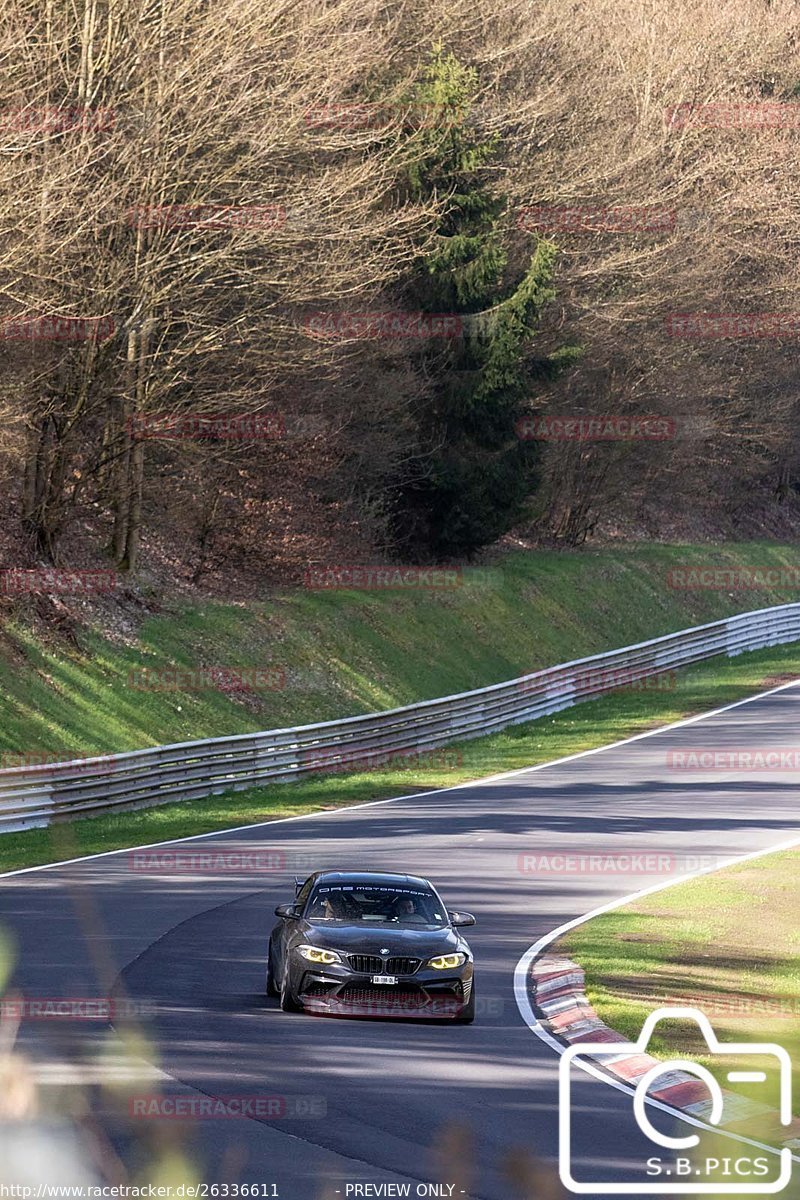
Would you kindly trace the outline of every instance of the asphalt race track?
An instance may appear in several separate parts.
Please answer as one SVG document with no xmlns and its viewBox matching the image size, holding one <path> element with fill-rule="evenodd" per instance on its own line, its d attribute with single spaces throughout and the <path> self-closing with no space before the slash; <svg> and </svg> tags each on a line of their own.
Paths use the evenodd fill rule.
<svg viewBox="0 0 800 1200">
<path fill-rule="evenodd" d="M 148 1062 L 109 1057 L 110 1026 L 104 1021 L 23 1020 L 21 1039 L 42 1080 L 99 1082 L 125 1070 L 141 1096 L 156 1090 L 171 1097 L 277 1096 L 278 1115 L 235 1120 L 200 1119 L 190 1136 L 207 1181 L 229 1178 L 275 1184 L 281 1200 L 345 1197 L 347 1184 L 412 1184 L 448 1179 L 455 1195 L 508 1200 L 516 1194 L 507 1173 L 509 1157 L 521 1149 L 554 1162 L 557 1152 L 557 1056 L 525 1025 L 513 996 L 514 968 L 530 944 L 556 926 L 609 901 L 709 863 L 708 855 L 728 858 L 800 837 L 796 773 L 689 771 L 668 766 L 668 750 L 788 747 L 800 740 L 800 689 L 789 686 L 700 720 L 551 766 L 453 789 L 188 841 L 172 847 L 184 853 L 273 851 L 280 869 L 219 871 L 201 876 L 160 864 L 136 870 L 131 851 L 5 877 L 0 888 L 0 920 L 18 945 L 13 987 L 25 997 L 90 997 L 123 987 L 130 999 L 154 1005 L 145 1023 L 152 1045 Z M 317 866 L 403 869 L 433 878 L 449 906 L 475 912 L 478 925 L 466 932 L 476 955 L 478 1018 L 473 1026 L 335 1019 L 281 1013 L 263 994 L 265 947 L 275 904 L 293 899 L 292 878 Z M 612 1159 L 614 1179 L 638 1179 L 646 1139 L 630 1130 L 630 1098 L 588 1079 L 579 1096 L 583 1129 L 579 1167 Z M 520 871 L 520 855 L 659 853 L 663 869 L 649 873 L 577 873 Z M 114 1108 L 99 1088 L 94 1101 L 116 1138 Z M 445 1169 L 438 1164 L 443 1135 L 458 1147 Z"/>
</svg>

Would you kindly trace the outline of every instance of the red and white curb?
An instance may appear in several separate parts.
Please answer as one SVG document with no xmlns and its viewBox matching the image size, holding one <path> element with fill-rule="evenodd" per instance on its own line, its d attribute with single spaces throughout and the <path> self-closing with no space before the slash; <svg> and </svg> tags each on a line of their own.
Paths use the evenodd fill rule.
<svg viewBox="0 0 800 1200">
<path fill-rule="evenodd" d="M 534 1012 L 546 1031 L 566 1045 L 585 1043 L 625 1044 L 626 1050 L 617 1055 L 609 1054 L 593 1060 L 614 1078 L 634 1088 L 643 1075 L 659 1064 L 659 1060 L 644 1052 L 630 1053 L 630 1040 L 604 1024 L 586 996 L 584 971 L 579 965 L 565 957 L 550 954 L 534 959 L 530 966 L 529 984 Z M 795 1119 L 789 1127 L 781 1124 L 778 1112 L 770 1106 L 723 1089 L 725 1117 L 718 1126 L 728 1132 L 751 1136 L 755 1133 L 768 1143 L 800 1151 L 800 1120 Z M 661 1075 L 658 1088 L 649 1089 L 648 1095 L 663 1104 L 703 1121 L 709 1120 L 712 1105 L 708 1088 L 699 1078 L 685 1071 L 675 1070 Z"/>
</svg>

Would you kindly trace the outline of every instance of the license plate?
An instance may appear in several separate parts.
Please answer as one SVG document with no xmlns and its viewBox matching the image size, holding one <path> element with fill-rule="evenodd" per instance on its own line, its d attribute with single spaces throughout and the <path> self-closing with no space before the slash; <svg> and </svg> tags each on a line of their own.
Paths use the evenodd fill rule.
<svg viewBox="0 0 800 1200">
<path fill-rule="evenodd" d="M 397 977 L 390 975 L 374 975 L 371 979 L 372 984 L 393 985 L 397 983 Z"/>
</svg>

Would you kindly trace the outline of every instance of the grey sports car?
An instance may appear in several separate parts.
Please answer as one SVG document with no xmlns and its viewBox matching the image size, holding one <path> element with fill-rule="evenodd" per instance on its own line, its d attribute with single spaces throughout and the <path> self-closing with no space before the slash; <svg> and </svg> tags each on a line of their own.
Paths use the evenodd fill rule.
<svg viewBox="0 0 800 1200">
<path fill-rule="evenodd" d="M 417 876 L 379 872 L 317 871 L 302 883 L 297 880 L 295 900 L 274 909 L 279 919 L 270 936 L 266 972 L 266 994 L 279 997 L 282 1010 L 332 1015 L 449 1019 L 466 1024 L 474 1020 L 473 954 L 459 930 L 476 922 L 470 913 L 448 911 L 431 882 Z"/>
</svg>

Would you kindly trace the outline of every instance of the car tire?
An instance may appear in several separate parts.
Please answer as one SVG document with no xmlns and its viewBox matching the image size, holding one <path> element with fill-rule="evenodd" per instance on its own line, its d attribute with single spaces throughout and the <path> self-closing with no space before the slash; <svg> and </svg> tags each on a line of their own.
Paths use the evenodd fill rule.
<svg viewBox="0 0 800 1200">
<path fill-rule="evenodd" d="M 272 963 L 272 948 L 270 944 L 268 951 L 268 955 L 266 967 L 266 982 L 265 989 L 267 997 L 278 997 L 280 994 L 280 990 L 276 983 Z"/>
<path fill-rule="evenodd" d="M 475 986 L 473 981 L 469 1000 L 467 1004 L 455 1019 L 456 1023 L 467 1024 L 473 1023 L 475 1016 Z"/>
<path fill-rule="evenodd" d="M 280 1007 L 283 1012 L 297 1012 L 301 1011 L 302 1006 L 296 1001 L 292 993 L 287 970 L 280 991 Z"/>
</svg>

